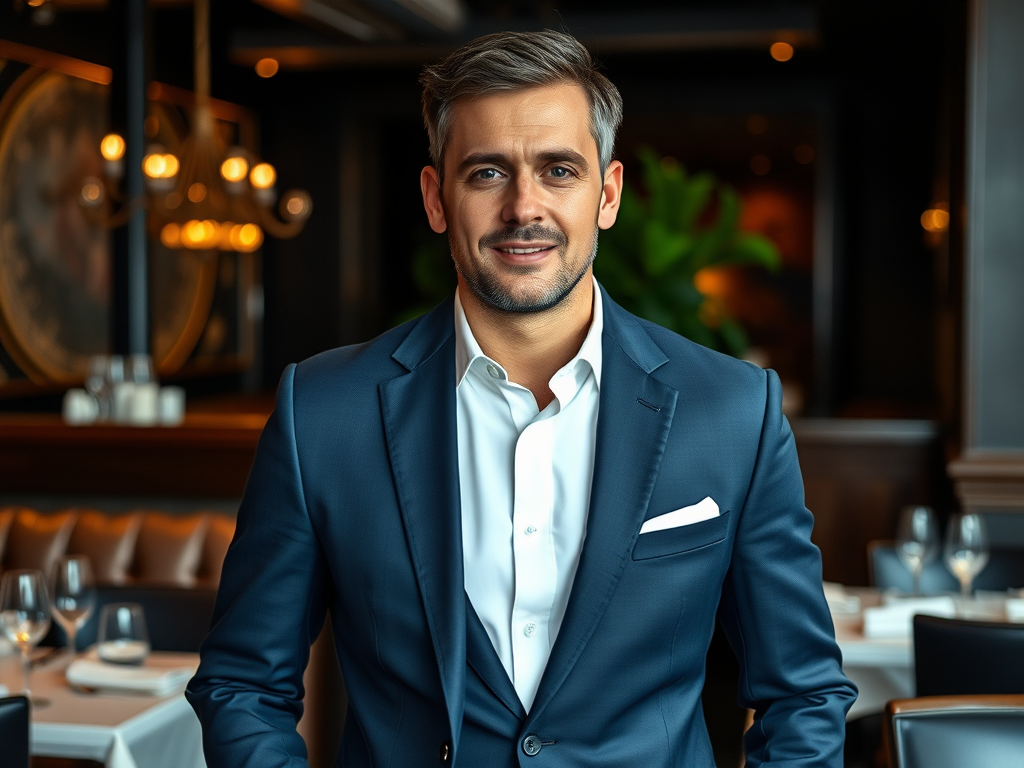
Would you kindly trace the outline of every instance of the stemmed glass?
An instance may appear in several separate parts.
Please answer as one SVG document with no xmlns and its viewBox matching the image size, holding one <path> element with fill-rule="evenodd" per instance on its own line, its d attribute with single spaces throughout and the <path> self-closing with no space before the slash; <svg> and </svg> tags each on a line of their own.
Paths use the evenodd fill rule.
<svg viewBox="0 0 1024 768">
<path fill-rule="evenodd" d="M 976 514 L 955 514 L 950 518 L 944 552 L 945 563 L 949 569 L 960 581 L 962 601 L 965 609 L 970 598 L 973 579 L 986 567 L 989 557 L 988 542 L 982 518 Z"/>
<path fill-rule="evenodd" d="M 50 604 L 43 574 L 37 570 L 13 570 L 5 573 L 0 584 L 0 627 L 8 639 L 18 647 L 22 660 L 24 694 L 29 697 L 30 651 L 46 634 L 50 625 Z"/>
<path fill-rule="evenodd" d="M 52 610 L 53 616 L 67 635 L 68 663 L 74 660 L 77 648 L 76 642 L 77 632 L 86 622 L 94 610 L 96 594 L 89 558 L 82 556 L 66 556 L 59 561 L 56 575 Z"/>
<path fill-rule="evenodd" d="M 896 547 L 899 558 L 910 571 L 913 578 L 913 595 L 917 596 L 921 595 L 920 582 L 924 566 L 937 556 L 939 548 L 939 537 L 934 512 L 929 506 L 909 506 L 902 509 L 898 523 Z"/>
</svg>

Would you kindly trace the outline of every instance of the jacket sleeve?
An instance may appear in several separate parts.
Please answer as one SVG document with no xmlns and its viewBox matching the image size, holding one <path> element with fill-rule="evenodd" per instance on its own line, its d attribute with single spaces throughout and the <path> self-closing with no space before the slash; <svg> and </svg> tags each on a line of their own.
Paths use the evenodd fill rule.
<svg viewBox="0 0 1024 768">
<path fill-rule="evenodd" d="M 306 746 L 294 727 L 302 715 L 303 673 L 309 657 L 309 646 L 321 629 L 325 617 L 327 582 L 325 561 L 308 514 L 296 444 L 293 406 L 294 364 L 285 371 L 278 392 L 277 405 L 262 434 L 238 514 L 236 533 L 226 556 L 210 633 L 202 645 L 200 667 L 185 691 L 202 724 L 206 764 L 219 768 L 289 766 L 307 766 Z"/>
<path fill-rule="evenodd" d="M 754 472 L 738 528 L 732 563 L 724 587 L 719 617 L 740 663 L 739 704 L 755 710 L 755 721 L 745 737 L 747 766 L 832 766 L 842 768 L 846 713 L 856 698 L 857 688 L 843 675 L 831 617 L 823 595 L 820 552 L 810 539 L 813 517 L 804 504 L 804 491 L 793 434 L 781 411 L 782 387 L 776 374 L 768 370 L 766 407 Z"/>
</svg>

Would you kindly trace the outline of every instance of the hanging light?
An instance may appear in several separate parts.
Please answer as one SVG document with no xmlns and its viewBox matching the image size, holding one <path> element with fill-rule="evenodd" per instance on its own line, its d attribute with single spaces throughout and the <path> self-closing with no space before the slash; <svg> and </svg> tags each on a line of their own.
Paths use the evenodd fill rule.
<svg viewBox="0 0 1024 768">
<path fill-rule="evenodd" d="M 266 234 L 279 238 L 291 238 L 301 231 L 312 210 L 312 198 L 303 190 L 289 190 L 278 200 L 275 188 L 277 173 L 271 164 L 254 159 L 248 151 L 238 146 L 224 148 L 217 131 L 210 103 L 209 0 L 195 0 L 195 103 L 190 131 L 176 154 L 155 143 L 149 146 L 141 164 L 147 193 L 145 205 L 162 244 L 171 249 L 209 252 L 218 250 L 250 253 L 261 247 Z M 115 190 L 107 187 L 123 175 L 124 138 L 114 132 L 104 137 L 100 144 L 105 180 L 92 177 L 84 180 L 78 202 L 97 216 L 102 216 L 108 199 L 119 199 Z M 106 215 L 106 224 L 116 227 L 125 221 L 130 206 L 123 204 L 120 211 Z M 279 202 L 275 215 L 274 202 Z"/>
</svg>

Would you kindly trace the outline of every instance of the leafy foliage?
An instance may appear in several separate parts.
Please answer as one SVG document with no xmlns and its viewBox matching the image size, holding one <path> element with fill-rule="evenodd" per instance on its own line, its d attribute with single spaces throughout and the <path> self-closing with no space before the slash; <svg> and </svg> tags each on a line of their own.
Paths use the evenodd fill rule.
<svg viewBox="0 0 1024 768">
<path fill-rule="evenodd" d="M 738 355 L 744 352 L 748 343 L 745 331 L 718 300 L 700 294 L 693 280 L 700 270 L 710 267 L 758 265 L 773 271 L 779 268 L 780 258 L 775 246 L 763 236 L 738 230 L 741 201 L 734 189 L 717 181 L 711 173 L 687 174 L 685 168 L 670 159 L 661 160 L 653 151 L 645 147 L 636 152 L 641 163 L 646 196 L 642 196 L 627 183 L 624 187 L 617 221 L 611 229 L 601 232 L 595 274 L 616 301 L 633 313 L 671 329 L 703 345 Z"/>
</svg>

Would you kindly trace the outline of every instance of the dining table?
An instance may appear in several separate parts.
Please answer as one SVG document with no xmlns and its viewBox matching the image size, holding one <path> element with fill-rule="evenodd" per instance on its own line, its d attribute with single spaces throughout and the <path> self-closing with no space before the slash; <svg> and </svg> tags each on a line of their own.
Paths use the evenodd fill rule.
<svg viewBox="0 0 1024 768">
<path fill-rule="evenodd" d="M 865 611 L 887 604 L 891 605 L 910 598 L 868 587 L 843 587 L 826 584 L 825 590 L 832 616 L 837 643 L 842 654 L 843 670 L 847 676 L 859 689 L 859 696 L 848 713 L 847 720 L 882 713 L 889 700 L 915 697 L 915 670 L 913 637 L 908 624 L 907 631 L 883 637 L 875 636 L 865 632 Z M 1024 621 L 1024 617 L 1011 610 L 1011 604 L 1021 604 L 1021 595 L 1009 592 L 977 592 L 968 604 L 956 602 L 957 618 L 991 621 Z M 946 596 L 953 604 L 954 596 Z"/>
<path fill-rule="evenodd" d="M 36 664 L 29 676 L 32 704 L 30 727 L 30 754 L 36 756 L 91 760 L 110 768 L 205 768 L 200 723 L 180 689 L 165 696 L 75 688 L 69 685 L 65 677 L 68 659 L 64 653 L 57 653 Z M 197 668 L 198 654 L 153 651 L 145 661 L 146 667 Z M 22 689 L 19 657 L 0 648 L 0 683 L 14 693 Z"/>
</svg>

